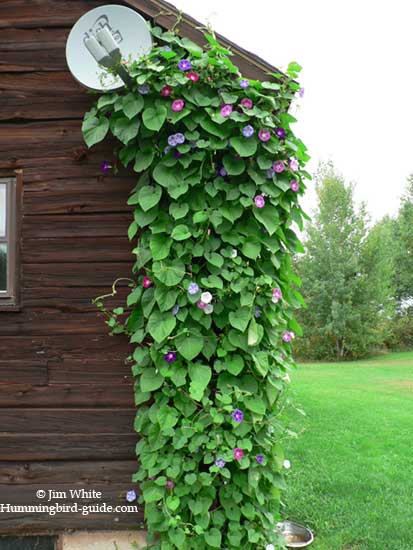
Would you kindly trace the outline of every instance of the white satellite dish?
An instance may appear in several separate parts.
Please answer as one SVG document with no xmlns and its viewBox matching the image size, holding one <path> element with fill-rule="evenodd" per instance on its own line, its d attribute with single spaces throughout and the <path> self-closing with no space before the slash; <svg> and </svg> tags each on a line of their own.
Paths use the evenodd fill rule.
<svg viewBox="0 0 413 550">
<path fill-rule="evenodd" d="M 76 80 L 86 87 L 99 91 L 112 91 L 123 87 L 128 77 L 127 71 L 121 67 L 118 71 L 122 78 L 116 75 L 108 74 L 104 67 L 118 65 L 120 60 L 134 60 L 148 53 L 152 47 L 152 39 L 145 19 L 132 9 L 118 5 L 106 5 L 91 10 L 84 14 L 75 24 L 70 32 L 66 46 L 66 58 L 69 69 Z"/>
</svg>

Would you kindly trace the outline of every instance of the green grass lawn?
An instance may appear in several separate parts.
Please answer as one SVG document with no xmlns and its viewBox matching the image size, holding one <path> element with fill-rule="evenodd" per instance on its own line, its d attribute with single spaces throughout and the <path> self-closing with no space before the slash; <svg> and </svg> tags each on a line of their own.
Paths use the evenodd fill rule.
<svg viewBox="0 0 413 550">
<path fill-rule="evenodd" d="M 315 532 L 316 540 L 311 547 L 315 550 L 413 550 L 413 352 L 391 354 L 368 360 L 346 363 L 302 364 L 293 377 L 291 390 L 295 405 L 303 407 L 307 415 L 304 419 L 294 415 L 293 422 L 295 428 L 304 429 L 297 440 L 289 441 L 285 455 L 293 465 L 287 476 L 288 491 L 285 497 L 287 517 L 308 525 Z"/>
</svg>

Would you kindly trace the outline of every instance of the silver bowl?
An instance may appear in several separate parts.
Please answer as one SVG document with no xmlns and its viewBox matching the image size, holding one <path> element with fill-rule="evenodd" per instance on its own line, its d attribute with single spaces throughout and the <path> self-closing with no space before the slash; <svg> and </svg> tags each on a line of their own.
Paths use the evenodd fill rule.
<svg viewBox="0 0 413 550">
<path fill-rule="evenodd" d="M 306 527 L 292 521 L 288 520 L 277 524 L 277 530 L 281 535 L 284 539 L 285 543 L 288 548 L 303 548 L 309 546 L 314 540 L 314 536 L 312 532 Z"/>
</svg>

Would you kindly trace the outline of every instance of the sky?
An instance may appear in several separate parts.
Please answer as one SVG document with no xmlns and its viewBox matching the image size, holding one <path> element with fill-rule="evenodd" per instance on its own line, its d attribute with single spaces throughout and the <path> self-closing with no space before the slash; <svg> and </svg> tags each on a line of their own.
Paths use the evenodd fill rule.
<svg viewBox="0 0 413 550">
<path fill-rule="evenodd" d="M 407 176 L 413 172 L 413 75 L 411 27 L 413 19 L 413 2 L 408 0 L 348 0 L 339 2 L 330 0 L 168 0 L 200 22 L 210 22 L 214 30 L 282 70 L 293 60 L 304 66 L 299 80 L 306 92 L 296 113 L 299 122 L 293 126 L 294 131 L 305 143 L 312 158 L 308 166 L 310 173 L 315 171 L 319 161 L 332 160 L 345 179 L 356 184 L 355 195 L 356 201 L 365 201 L 373 222 L 388 214 L 396 214 Z M 312 182 L 302 202 L 304 209 L 310 212 L 316 203 Z"/>
</svg>

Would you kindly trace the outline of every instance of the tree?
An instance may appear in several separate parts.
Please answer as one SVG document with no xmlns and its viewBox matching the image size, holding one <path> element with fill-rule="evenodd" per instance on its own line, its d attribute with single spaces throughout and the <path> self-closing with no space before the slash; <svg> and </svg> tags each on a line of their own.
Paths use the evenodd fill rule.
<svg viewBox="0 0 413 550">
<path fill-rule="evenodd" d="M 306 338 L 304 345 L 304 352 L 314 358 L 336 357 L 340 359 L 365 355 L 379 340 L 376 330 L 377 318 L 388 299 L 388 283 L 380 284 L 380 269 L 377 255 L 372 253 L 373 242 L 367 243 L 368 220 L 364 204 L 357 209 L 354 204 L 353 185 L 347 185 L 341 176 L 337 174 L 332 163 L 320 166 L 316 179 L 316 188 L 318 199 L 318 206 L 312 221 L 307 227 L 306 254 L 298 261 L 298 272 L 303 281 L 303 292 L 308 308 L 301 316 Z"/>
<path fill-rule="evenodd" d="M 396 223 L 396 236 L 395 267 L 394 282 L 396 290 L 396 297 L 400 306 L 406 305 L 413 300 L 413 173 L 408 179 L 406 192 L 402 199 Z"/>
</svg>

